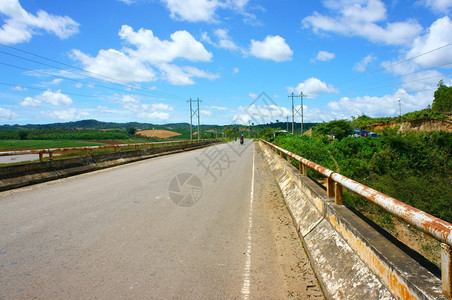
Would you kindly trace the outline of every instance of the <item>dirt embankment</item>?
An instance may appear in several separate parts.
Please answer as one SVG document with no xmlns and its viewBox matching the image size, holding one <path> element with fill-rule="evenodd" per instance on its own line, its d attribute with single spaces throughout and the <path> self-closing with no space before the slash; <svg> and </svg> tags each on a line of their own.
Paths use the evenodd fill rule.
<svg viewBox="0 0 452 300">
<path fill-rule="evenodd" d="M 397 126 L 400 126 L 399 132 L 403 132 L 414 131 L 418 132 L 421 131 L 430 132 L 441 131 L 452 132 L 452 122 L 443 120 L 433 119 L 417 119 L 415 120 L 406 121 L 400 122 L 395 122 L 388 124 L 377 124 L 371 126 L 371 130 L 376 131 L 382 130 L 385 128 L 393 128 Z"/>
<path fill-rule="evenodd" d="M 139 131 L 135 134 L 137 134 L 148 137 L 167 138 L 182 135 L 179 133 L 167 130 L 141 130 L 143 131 Z"/>
</svg>

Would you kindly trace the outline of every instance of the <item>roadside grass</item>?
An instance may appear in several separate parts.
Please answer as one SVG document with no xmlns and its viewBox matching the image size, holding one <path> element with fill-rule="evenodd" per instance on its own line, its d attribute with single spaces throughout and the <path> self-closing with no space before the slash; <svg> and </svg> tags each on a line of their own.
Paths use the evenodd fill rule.
<svg viewBox="0 0 452 300">
<path fill-rule="evenodd" d="M 29 149 L 37 149 L 60 148 L 74 147 L 93 146 L 98 146 L 104 144 L 100 142 L 90 141 L 65 140 L 0 140 L 0 151 L 15 151 L 26 148 Z"/>
</svg>

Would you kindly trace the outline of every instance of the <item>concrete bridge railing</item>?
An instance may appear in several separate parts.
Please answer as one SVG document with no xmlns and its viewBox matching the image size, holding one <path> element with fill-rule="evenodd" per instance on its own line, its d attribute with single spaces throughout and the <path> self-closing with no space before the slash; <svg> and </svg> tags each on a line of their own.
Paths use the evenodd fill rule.
<svg viewBox="0 0 452 300">
<path fill-rule="evenodd" d="M 328 226 L 335 230 L 369 268 L 391 292 L 396 297 L 401 299 L 432 298 L 451 297 L 452 287 L 452 250 L 452 224 L 428 214 L 319 165 L 266 141 L 261 140 L 260 144 L 274 173 L 282 190 L 289 208 L 299 229 L 300 236 L 309 248 L 308 237 L 325 219 L 329 222 Z M 405 222 L 417 228 L 441 242 L 441 281 L 433 274 L 404 254 L 392 243 L 358 220 L 355 214 L 343 205 L 342 188 L 347 188 Z M 307 176 L 307 167 L 327 177 L 327 184 L 326 193 L 310 180 Z M 329 289 L 331 295 L 336 296 L 340 295 L 339 283 L 328 282 L 324 288 Z M 302 193 L 294 198 L 288 186 L 298 187 Z M 292 159 L 298 162 L 298 168 L 292 167 Z M 313 253 L 322 250 L 307 249 L 308 253 Z M 381 298 L 383 294 L 379 294 L 376 298 Z M 320 274 L 320 278 L 326 274 Z M 330 271 L 334 272 L 333 266 Z M 311 258 L 316 259 L 313 254 Z M 341 242 L 336 241 L 336 245 Z"/>
</svg>

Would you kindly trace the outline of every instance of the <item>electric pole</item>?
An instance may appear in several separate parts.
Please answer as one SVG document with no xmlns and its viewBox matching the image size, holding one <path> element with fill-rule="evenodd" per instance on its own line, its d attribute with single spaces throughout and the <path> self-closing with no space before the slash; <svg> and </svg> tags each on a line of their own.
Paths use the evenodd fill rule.
<svg viewBox="0 0 452 300">
<path fill-rule="evenodd" d="M 294 97 L 301 97 L 297 95 L 296 94 L 295 96 L 293 92 L 292 92 L 290 96 L 287 97 L 291 97 L 292 101 L 291 103 L 292 119 L 292 135 L 294 135 L 294 110 L 298 112 L 299 111 L 294 108 Z"/>
<path fill-rule="evenodd" d="M 287 114 L 286 119 L 287 127 L 286 131 L 288 132 L 289 126 L 289 117 Z"/>
<path fill-rule="evenodd" d="M 292 94 L 289 96 L 287 96 L 292 98 L 292 136 L 294 133 L 294 116 L 295 114 L 299 114 L 301 118 L 301 134 L 303 134 L 303 94 L 304 93 L 300 92 L 300 95 L 294 95 L 293 91 Z M 300 110 L 296 109 L 294 106 L 294 97 L 300 97 L 301 99 L 301 105 Z"/>
<path fill-rule="evenodd" d="M 198 143 L 200 139 L 200 116 L 199 103 L 201 100 L 200 101 L 198 97 L 197 100 L 193 100 L 190 98 L 188 102 L 190 103 L 190 141 L 194 140 L 193 139 L 193 134 L 192 130 L 193 122 L 193 116 L 195 116 L 196 114 L 198 121 Z M 192 102 L 195 101 L 197 102 L 197 109 L 195 110 L 193 110 L 192 106 Z"/>
<path fill-rule="evenodd" d="M 401 99 L 398 99 L 399 105 L 399 121 L 401 124 Z"/>
</svg>

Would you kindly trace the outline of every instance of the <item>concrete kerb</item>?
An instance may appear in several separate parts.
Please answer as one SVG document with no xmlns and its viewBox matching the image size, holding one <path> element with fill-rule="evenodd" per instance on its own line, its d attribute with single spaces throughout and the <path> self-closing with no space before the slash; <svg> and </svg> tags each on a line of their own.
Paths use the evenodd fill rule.
<svg viewBox="0 0 452 300">
<path fill-rule="evenodd" d="M 346 207 L 342 205 L 334 205 L 334 199 L 326 197 L 324 189 L 308 178 L 298 174 L 298 170 L 272 151 L 265 144 L 259 143 L 277 181 L 301 238 L 306 251 L 327 298 L 368 299 L 448 299 L 441 292 L 441 279 L 422 266 L 418 262 Z"/>
<path fill-rule="evenodd" d="M 220 142 L 204 142 L 200 144 L 195 144 L 179 145 L 166 147 L 152 148 L 144 150 L 138 150 L 80 157 L 42 162 L 0 167 L 0 191 L 3 191 L 67 177 L 129 163 L 161 156 L 184 152 L 194 150 L 219 143 Z"/>
</svg>

